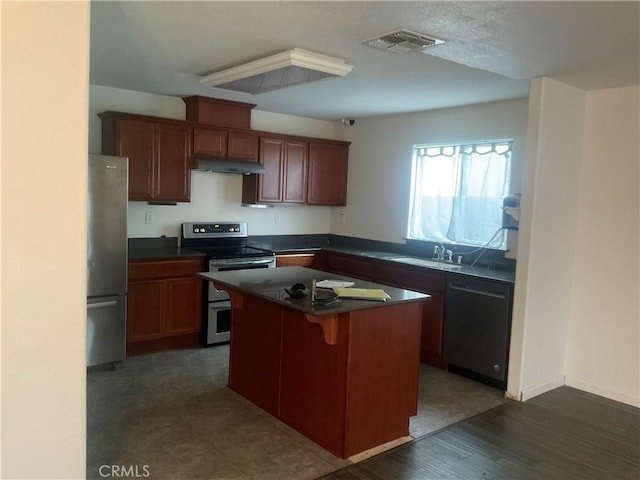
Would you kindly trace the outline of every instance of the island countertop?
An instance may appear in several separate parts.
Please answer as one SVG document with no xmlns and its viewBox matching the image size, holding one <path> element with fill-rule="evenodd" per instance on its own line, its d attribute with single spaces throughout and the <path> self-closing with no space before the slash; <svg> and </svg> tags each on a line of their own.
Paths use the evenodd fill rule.
<svg viewBox="0 0 640 480">
<path fill-rule="evenodd" d="M 399 288 L 392 287 L 362 280 L 303 267 L 292 266 L 266 269 L 248 269 L 198 274 L 203 278 L 212 281 L 222 290 L 225 286 L 262 298 L 266 299 L 302 312 L 318 316 L 336 314 L 358 310 L 385 306 L 428 299 L 429 295 Z M 319 281 L 326 280 L 340 280 L 354 282 L 353 288 L 362 288 L 383 289 L 391 298 L 385 301 L 361 300 L 341 298 L 340 303 L 326 306 L 312 304 L 310 296 L 297 299 L 290 298 L 285 289 L 290 289 L 296 283 L 303 283 L 310 292 L 313 280 Z"/>
</svg>

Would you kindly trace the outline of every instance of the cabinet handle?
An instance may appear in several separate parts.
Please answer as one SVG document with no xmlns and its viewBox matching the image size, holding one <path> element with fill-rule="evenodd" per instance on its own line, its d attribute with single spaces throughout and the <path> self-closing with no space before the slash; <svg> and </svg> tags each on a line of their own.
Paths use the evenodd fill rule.
<svg viewBox="0 0 640 480">
<path fill-rule="evenodd" d="M 498 292 L 491 292 L 483 290 L 472 288 L 465 285 L 455 284 L 451 284 L 450 287 L 451 290 L 456 290 L 480 295 L 487 296 L 500 299 L 504 299 L 506 298 L 505 294 Z"/>
<path fill-rule="evenodd" d="M 87 304 L 87 309 L 104 308 L 114 306 L 118 303 L 114 300 L 110 301 L 108 301 L 96 303 Z"/>
</svg>

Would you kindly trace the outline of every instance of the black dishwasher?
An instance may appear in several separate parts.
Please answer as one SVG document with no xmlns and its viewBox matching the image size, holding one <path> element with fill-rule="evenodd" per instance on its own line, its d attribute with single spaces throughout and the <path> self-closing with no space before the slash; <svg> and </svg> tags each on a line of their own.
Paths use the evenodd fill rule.
<svg viewBox="0 0 640 480">
<path fill-rule="evenodd" d="M 506 387 L 512 304 L 512 289 L 510 285 L 457 275 L 450 275 L 447 282 L 444 330 L 444 355 L 451 371 L 459 373 L 505 391 Z"/>
</svg>

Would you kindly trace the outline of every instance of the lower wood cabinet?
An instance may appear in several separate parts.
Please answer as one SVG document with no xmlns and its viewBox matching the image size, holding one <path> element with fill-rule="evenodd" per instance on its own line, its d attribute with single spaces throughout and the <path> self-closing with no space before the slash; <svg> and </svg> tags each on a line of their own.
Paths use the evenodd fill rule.
<svg viewBox="0 0 640 480">
<path fill-rule="evenodd" d="M 421 361 L 440 368 L 448 368 L 443 355 L 444 311 L 444 302 L 446 286 L 446 273 L 413 266 L 400 264 L 396 262 L 374 259 L 356 255 L 352 255 L 334 252 L 322 251 L 323 262 L 315 262 L 313 267 L 323 270 L 392 286 L 430 294 L 431 298 L 423 303 L 421 345 Z"/>
<path fill-rule="evenodd" d="M 127 340 L 127 355 L 132 355 L 184 347 L 198 345 L 202 322 L 202 309 L 203 281 L 194 274 L 204 271 L 204 261 L 202 257 L 130 261 L 128 271 Z"/>
<path fill-rule="evenodd" d="M 315 267 L 315 253 L 298 253 L 294 254 L 280 254 L 276 255 L 276 267 L 297 266 L 313 268 Z"/>
<path fill-rule="evenodd" d="M 345 254 L 333 252 L 327 252 L 324 261 L 325 265 L 325 269 L 331 272 L 366 280 L 373 280 L 374 272 L 374 260 L 370 258 L 354 255 Z"/>
<path fill-rule="evenodd" d="M 377 260 L 375 266 L 374 281 L 380 283 L 429 294 L 431 298 L 423 303 L 421 341 L 421 361 L 440 368 L 448 368 L 443 355 L 444 309 L 444 295 L 446 288 L 446 273 L 418 267 L 402 265 L 391 261 Z"/>
</svg>

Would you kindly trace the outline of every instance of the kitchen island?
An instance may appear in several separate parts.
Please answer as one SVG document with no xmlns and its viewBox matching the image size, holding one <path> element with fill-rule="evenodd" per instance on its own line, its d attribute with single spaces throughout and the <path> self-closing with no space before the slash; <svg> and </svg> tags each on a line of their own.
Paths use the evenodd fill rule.
<svg viewBox="0 0 640 480">
<path fill-rule="evenodd" d="M 379 446 L 408 437 L 409 418 L 417 413 L 421 316 L 423 301 L 429 299 L 428 295 L 335 275 L 303 267 L 285 267 L 273 269 L 240 270 L 199 274 L 230 294 L 232 309 L 232 321 L 229 376 L 229 387 L 339 457 L 347 458 Z M 285 290 L 299 282 L 311 288 L 312 280 L 338 279 L 354 281 L 357 288 L 383 288 L 391 297 L 385 302 L 341 299 L 340 303 L 324 307 L 313 305 L 309 297 L 291 299 Z"/>
</svg>

